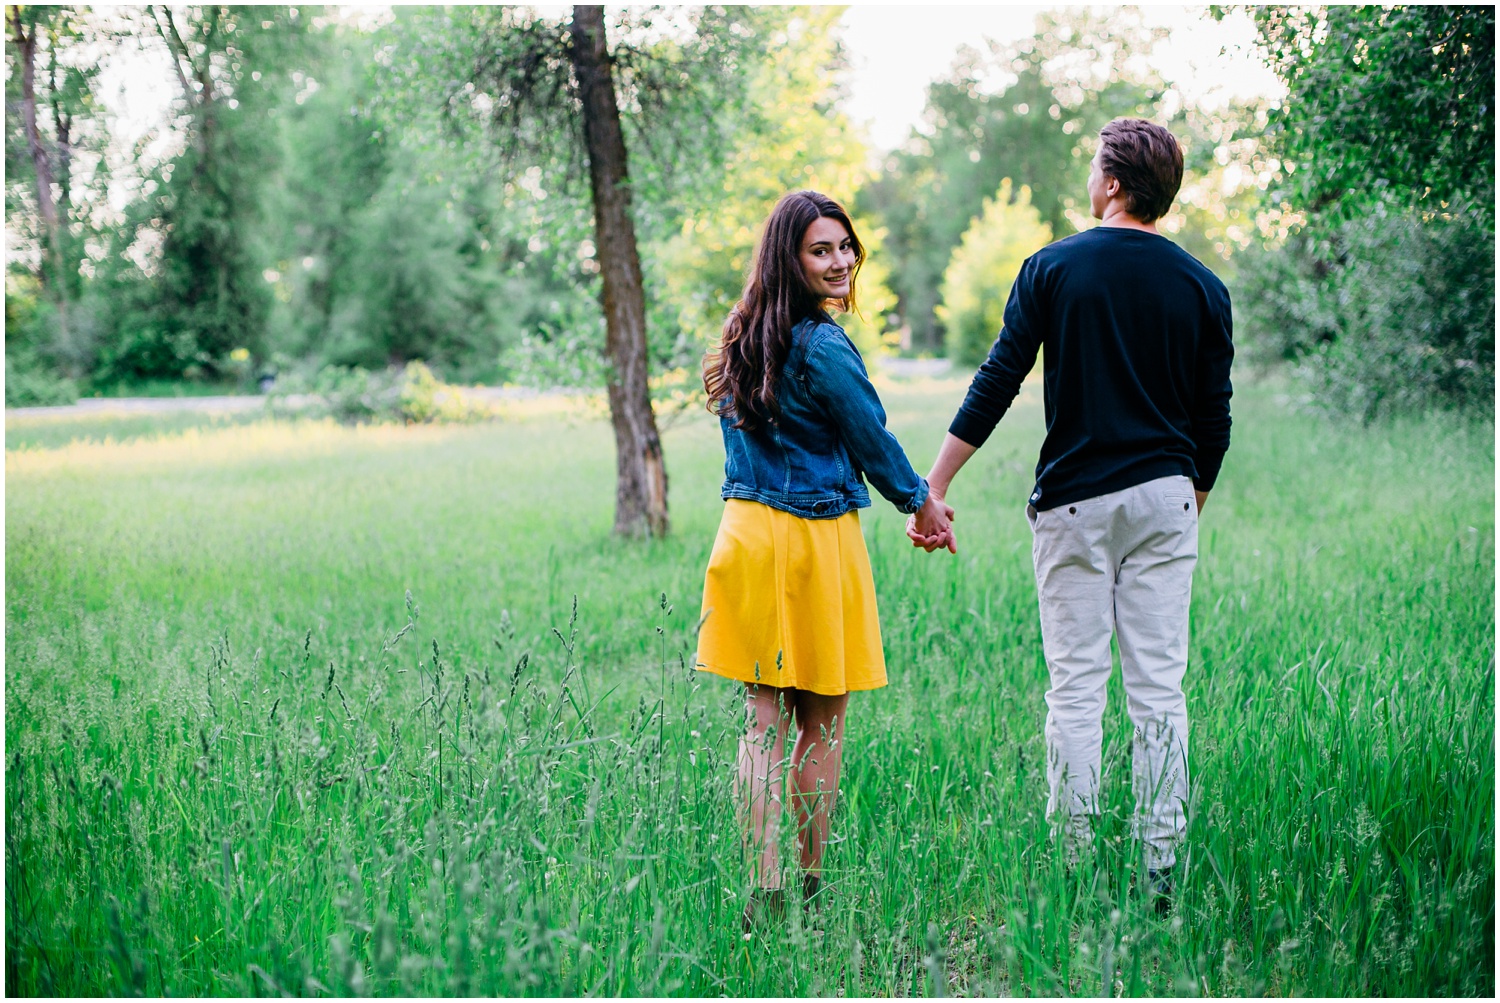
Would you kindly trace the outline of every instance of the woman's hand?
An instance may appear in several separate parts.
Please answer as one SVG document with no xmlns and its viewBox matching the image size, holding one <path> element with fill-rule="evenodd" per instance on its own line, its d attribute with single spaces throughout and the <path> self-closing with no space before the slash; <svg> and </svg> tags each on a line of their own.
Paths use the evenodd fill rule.
<svg viewBox="0 0 1500 1003">
<path fill-rule="evenodd" d="M 954 509 L 946 504 L 942 497 L 935 493 L 930 493 L 921 509 L 909 516 L 906 530 L 915 547 L 922 547 L 928 554 L 939 548 L 946 548 L 953 554 L 957 553 L 956 539 L 951 524 L 955 516 Z"/>
</svg>

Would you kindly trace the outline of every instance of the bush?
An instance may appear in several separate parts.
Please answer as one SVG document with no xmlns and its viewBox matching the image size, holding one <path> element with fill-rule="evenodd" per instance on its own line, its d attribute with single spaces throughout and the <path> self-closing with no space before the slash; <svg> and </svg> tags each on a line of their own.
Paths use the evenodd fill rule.
<svg viewBox="0 0 1500 1003">
<path fill-rule="evenodd" d="M 423 362 L 412 362 L 406 366 L 399 381 L 398 406 L 400 417 L 408 423 L 449 423 L 475 421 L 491 416 L 491 410 L 479 402 L 467 398 L 460 388 L 439 381 Z"/>
<path fill-rule="evenodd" d="M 5 377 L 5 407 L 20 407 L 70 405 L 76 403 L 79 396 L 78 386 L 73 380 L 57 376 L 31 360 L 20 358 L 8 352 L 6 356 Z"/>
<path fill-rule="evenodd" d="M 5 292 L 6 406 L 51 406 L 75 403 L 80 394 L 79 380 L 86 377 L 93 362 L 99 331 L 99 303 L 90 297 L 68 304 L 66 324 L 56 304 L 48 299 L 35 276 L 15 269 L 6 275 Z"/>
<path fill-rule="evenodd" d="M 1011 180 L 1006 178 L 965 233 L 949 264 L 942 283 L 942 303 L 936 311 L 945 325 L 948 356 L 959 366 L 976 366 L 983 361 L 1002 327 L 1004 307 L 1010 290 L 1025 259 L 1052 240 L 1051 228 L 1042 222 L 1031 202 L 1030 188 L 1013 189 Z"/>
<path fill-rule="evenodd" d="M 424 363 L 413 362 L 400 369 L 395 368 L 372 372 L 358 367 L 326 366 L 311 372 L 290 371 L 279 376 L 267 405 L 277 413 L 326 415 L 346 424 L 401 422 L 410 424 L 471 422 L 494 417 L 493 410 L 483 402 L 468 398 L 460 388 L 439 381 Z"/>
<path fill-rule="evenodd" d="M 1249 358 L 1262 364 L 1278 359 L 1291 360 L 1320 408 L 1370 421 L 1387 414 L 1438 409 L 1489 410 L 1494 406 L 1494 236 L 1478 214 L 1461 210 L 1427 217 L 1378 202 L 1369 214 L 1321 230 L 1303 231 L 1280 248 L 1259 251 L 1242 261 L 1235 297 Z"/>
</svg>

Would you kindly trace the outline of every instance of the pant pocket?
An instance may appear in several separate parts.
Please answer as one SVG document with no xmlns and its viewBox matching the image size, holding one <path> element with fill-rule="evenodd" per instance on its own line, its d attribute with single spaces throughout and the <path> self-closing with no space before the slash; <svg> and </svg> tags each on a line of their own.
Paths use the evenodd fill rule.
<svg viewBox="0 0 1500 1003">
<path fill-rule="evenodd" d="M 1163 495 L 1164 505 L 1168 512 L 1181 512 L 1196 516 L 1196 497 L 1190 494 L 1186 495 L 1176 492 Z"/>
</svg>

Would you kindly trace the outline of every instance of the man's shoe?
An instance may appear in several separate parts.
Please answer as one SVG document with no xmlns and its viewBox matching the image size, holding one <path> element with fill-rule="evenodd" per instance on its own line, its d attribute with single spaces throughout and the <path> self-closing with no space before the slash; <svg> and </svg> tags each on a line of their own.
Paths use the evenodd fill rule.
<svg viewBox="0 0 1500 1003">
<path fill-rule="evenodd" d="M 744 933 L 749 934 L 758 929 L 762 929 L 783 919 L 785 914 L 785 897 L 783 889 L 761 889 L 754 890 L 743 912 L 742 923 Z"/>
<path fill-rule="evenodd" d="M 1169 867 L 1158 870 L 1147 870 L 1147 890 L 1151 897 L 1154 911 L 1158 917 L 1165 918 L 1170 912 L 1173 902 L 1173 867 Z"/>
</svg>

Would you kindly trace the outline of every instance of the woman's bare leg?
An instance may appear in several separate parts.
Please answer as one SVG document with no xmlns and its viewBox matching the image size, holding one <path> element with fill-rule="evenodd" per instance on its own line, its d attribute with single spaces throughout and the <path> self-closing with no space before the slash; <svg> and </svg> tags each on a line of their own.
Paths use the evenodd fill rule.
<svg viewBox="0 0 1500 1003">
<path fill-rule="evenodd" d="M 780 820 L 783 807 L 785 738 L 794 708 L 794 690 L 747 683 L 747 727 L 739 742 L 737 769 L 737 801 L 743 813 L 746 851 L 751 863 L 755 887 L 773 889 L 782 888 L 778 841 Z"/>
<path fill-rule="evenodd" d="M 797 813 L 801 867 L 806 875 L 816 879 L 821 877 L 823 851 L 829 835 L 829 820 L 837 797 L 842 755 L 842 736 L 848 694 L 829 696 L 800 690 L 795 692 L 795 708 L 798 731 L 792 758 L 790 775 L 793 800 Z"/>
</svg>

